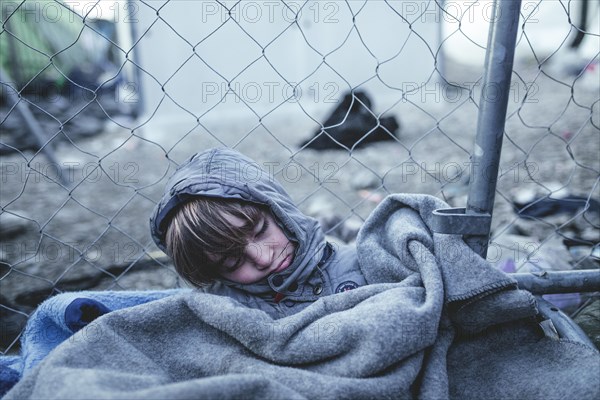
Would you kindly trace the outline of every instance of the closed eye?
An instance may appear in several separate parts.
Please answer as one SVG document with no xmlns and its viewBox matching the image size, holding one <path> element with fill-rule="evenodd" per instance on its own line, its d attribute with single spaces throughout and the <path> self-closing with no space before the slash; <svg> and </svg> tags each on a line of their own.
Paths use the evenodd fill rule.
<svg viewBox="0 0 600 400">
<path fill-rule="evenodd" d="M 226 272 L 233 272 L 240 267 L 241 264 L 242 266 L 242 260 L 243 259 L 239 258 L 236 260 L 231 262 L 226 262 L 227 265 L 223 264 L 223 268 L 225 271 Z"/>
<path fill-rule="evenodd" d="M 240 267 L 242 263 L 242 259 L 241 258 L 237 258 L 229 257 L 230 258 L 226 258 L 221 264 L 223 270 L 228 273 L 234 272 L 236 270 Z"/>
<path fill-rule="evenodd" d="M 270 223 L 267 218 L 264 218 L 263 216 L 262 222 L 263 222 L 261 227 L 259 231 L 256 233 L 256 237 L 260 237 L 261 236 L 266 232 L 269 227 Z"/>
<path fill-rule="evenodd" d="M 220 262 L 221 267 L 223 271 L 227 273 L 231 273 L 238 269 L 243 263 L 243 257 L 227 257 Z M 260 226 L 260 228 L 255 234 L 255 238 L 260 238 L 266 233 L 269 228 L 270 224 L 269 220 L 264 216 L 261 221 L 262 221 L 262 225 L 256 225 L 257 227 Z"/>
</svg>

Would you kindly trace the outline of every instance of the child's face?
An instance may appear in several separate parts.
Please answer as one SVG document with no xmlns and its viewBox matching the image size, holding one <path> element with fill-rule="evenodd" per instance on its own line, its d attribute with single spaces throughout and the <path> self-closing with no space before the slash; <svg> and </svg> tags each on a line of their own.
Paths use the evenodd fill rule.
<svg viewBox="0 0 600 400">
<path fill-rule="evenodd" d="M 229 256 L 223 262 L 219 272 L 222 277 L 231 281 L 243 284 L 255 283 L 273 273 L 281 271 L 290 266 L 294 258 L 295 244 L 288 239 L 282 230 L 277 224 L 271 214 L 266 212 L 253 228 L 253 236 L 242 253 Z M 235 226 L 240 227 L 245 223 L 241 219 L 225 214 L 226 219 Z"/>
</svg>

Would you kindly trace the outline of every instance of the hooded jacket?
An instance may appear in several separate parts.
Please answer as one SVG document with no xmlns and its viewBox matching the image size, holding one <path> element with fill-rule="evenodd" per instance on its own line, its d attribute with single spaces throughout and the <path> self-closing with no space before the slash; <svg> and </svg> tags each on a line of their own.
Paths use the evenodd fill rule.
<svg viewBox="0 0 600 400">
<path fill-rule="evenodd" d="M 349 290 L 366 284 L 358 263 L 355 246 L 333 245 L 327 242 L 320 226 L 316 220 L 303 214 L 296 206 L 281 185 L 266 171 L 255 162 L 238 152 L 230 149 L 212 149 L 196 154 L 180 165 L 167 183 L 165 191 L 150 219 L 151 234 L 160 250 L 166 251 L 165 236 L 171 217 L 178 206 L 196 196 L 235 199 L 267 206 L 272 213 L 276 222 L 290 240 L 297 244 L 293 263 L 284 270 L 252 284 L 241 284 L 222 278 L 201 290 L 209 293 L 228 296 L 249 307 L 261 309 L 277 319 L 301 310 L 320 297 Z"/>
</svg>

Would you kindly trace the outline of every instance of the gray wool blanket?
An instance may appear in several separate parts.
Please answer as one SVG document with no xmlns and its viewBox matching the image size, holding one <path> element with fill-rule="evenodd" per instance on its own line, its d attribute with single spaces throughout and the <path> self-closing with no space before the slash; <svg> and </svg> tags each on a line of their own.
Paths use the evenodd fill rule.
<svg viewBox="0 0 600 400">
<path fill-rule="evenodd" d="M 534 323 L 535 304 L 531 294 L 516 289 L 515 282 L 480 259 L 456 236 L 431 234 L 427 223 L 432 210 L 446 205 L 431 196 L 393 195 L 385 199 L 366 221 L 357 240 L 359 260 L 369 285 L 321 299 L 295 315 L 276 320 L 260 310 L 249 309 L 231 299 L 194 291 L 106 314 L 60 345 L 8 393 L 6 399 L 44 398 L 211 399 L 352 399 L 413 398 L 434 399 L 599 398 L 600 359 L 596 351 L 575 343 L 546 339 Z"/>
</svg>

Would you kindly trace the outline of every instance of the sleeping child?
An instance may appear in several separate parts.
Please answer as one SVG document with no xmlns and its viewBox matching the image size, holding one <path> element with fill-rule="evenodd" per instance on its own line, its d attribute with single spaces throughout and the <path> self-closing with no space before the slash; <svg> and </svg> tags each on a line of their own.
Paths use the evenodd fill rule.
<svg viewBox="0 0 600 400">
<path fill-rule="evenodd" d="M 222 148 L 208 150 L 193 156 L 181 165 L 167 183 L 164 195 L 157 205 L 150 222 L 152 235 L 158 246 L 172 258 L 177 272 L 187 281 L 206 292 L 231 297 L 250 307 L 264 310 L 272 316 L 278 318 L 298 312 L 320 297 L 349 290 L 367 284 L 360 270 L 354 246 L 334 246 L 327 242 L 317 220 L 303 214 L 294 204 L 281 185 L 255 162 L 234 150 Z"/>
<path fill-rule="evenodd" d="M 43 349 L 25 358 L 29 371 L 7 395 L 7 399 L 44 398 L 394 398 L 477 399 L 552 398 L 598 399 L 598 351 L 581 343 L 545 337 L 536 318 L 535 300 L 531 294 L 517 289 L 516 282 L 472 252 L 459 235 L 433 235 L 427 224 L 434 210 L 446 204 L 432 196 L 400 193 L 387 196 L 367 218 L 357 238 L 356 247 L 328 245 L 317 221 L 302 214 L 278 183 L 249 159 L 230 149 L 213 149 L 193 156 L 176 170 L 150 220 L 154 241 L 172 257 L 178 273 L 200 290 L 162 293 L 162 298 L 132 307 L 119 309 L 107 304 L 107 313 L 73 335 L 43 341 Z M 42 330 L 25 333 L 28 348 L 53 326 L 64 333 L 64 295 L 101 303 L 110 298 L 126 299 L 139 294 L 116 292 L 104 294 L 89 292 L 58 295 L 59 303 L 47 303 L 33 318 Z"/>
</svg>

